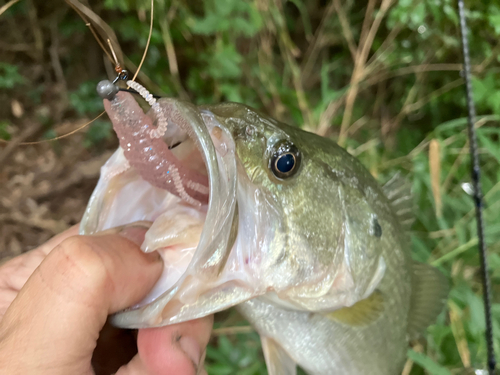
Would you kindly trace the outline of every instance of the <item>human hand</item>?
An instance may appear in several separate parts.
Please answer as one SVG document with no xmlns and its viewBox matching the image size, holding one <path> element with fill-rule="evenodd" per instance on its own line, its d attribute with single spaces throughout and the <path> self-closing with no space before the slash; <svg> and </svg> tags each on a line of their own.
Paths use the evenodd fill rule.
<svg viewBox="0 0 500 375">
<path fill-rule="evenodd" d="M 107 316 L 140 301 L 152 287 L 161 274 L 163 264 L 158 254 L 144 254 L 136 244 L 143 241 L 145 229 L 133 227 L 114 233 L 95 236 L 77 236 L 77 228 L 73 227 L 38 248 L 11 260 L 0 267 L 0 373 L 13 374 L 110 374 L 109 365 L 118 375 L 137 374 L 157 375 L 170 374 L 188 375 L 203 374 L 203 354 L 209 340 L 213 316 L 165 327 L 139 330 L 137 337 L 137 349 L 134 331 L 116 329 L 106 324 Z M 110 358 L 117 354 L 130 353 L 130 345 L 134 351 L 128 356 L 129 362 L 118 363 Z M 106 362 L 103 368 L 102 359 Z"/>
</svg>

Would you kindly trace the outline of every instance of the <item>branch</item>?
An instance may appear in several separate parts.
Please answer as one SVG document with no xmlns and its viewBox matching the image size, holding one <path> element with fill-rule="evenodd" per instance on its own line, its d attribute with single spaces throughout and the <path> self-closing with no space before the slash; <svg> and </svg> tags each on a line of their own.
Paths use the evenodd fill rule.
<svg viewBox="0 0 500 375">
<path fill-rule="evenodd" d="M 341 5 L 340 0 L 333 0 L 333 3 L 338 14 L 344 36 L 348 45 L 353 61 L 355 61 L 357 53 L 358 47 L 356 46 L 349 22 L 345 13 Z"/>
</svg>

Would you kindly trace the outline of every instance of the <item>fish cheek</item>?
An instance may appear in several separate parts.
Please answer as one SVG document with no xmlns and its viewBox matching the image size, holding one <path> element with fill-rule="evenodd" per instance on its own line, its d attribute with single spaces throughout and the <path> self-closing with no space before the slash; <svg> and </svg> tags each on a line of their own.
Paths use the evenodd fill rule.
<svg viewBox="0 0 500 375">
<path fill-rule="evenodd" d="M 251 182 L 260 184 L 262 181 L 264 166 L 262 160 L 262 156 L 265 152 L 265 147 L 266 143 L 264 139 L 257 134 L 251 137 L 239 134 L 241 135 L 235 138 L 236 153 L 237 158 Z"/>
<path fill-rule="evenodd" d="M 353 240 L 353 248 L 356 248 L 360 257 L 370 261 L 375 259 L 380 253 L 379 249 L 380 249 L 382 233 L 382 228 L 375 214 L 369 212 L 371 211 L 367 204 L 362 204 L 355 209 L 351 210 L 348 218 L 348 225 L 350 232 L 354 235 L 351 237 Z"/>
</svg>

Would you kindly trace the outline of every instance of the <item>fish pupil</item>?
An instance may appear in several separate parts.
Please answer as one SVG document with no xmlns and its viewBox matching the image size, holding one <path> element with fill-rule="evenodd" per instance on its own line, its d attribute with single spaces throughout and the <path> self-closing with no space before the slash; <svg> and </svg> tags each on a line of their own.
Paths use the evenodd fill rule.
<svg viewBox="0 0 500 375">
<path fill-rule="evenodd" d="M 282 173 L 287 173 L 291 171 L 294 168 L 295 164 L 295 159 L 294 155 L 290 153 L 287 153 L 281 156 L 280 156 L 276 162 L 276 169 Z"/>
<path fill-rule="evenodd" d="M 276 144 L 274 147 L 274 152 L 270 158 L 268 165 L 274 176 L 281 180 L 287 179 L 292 176 L 296 174 L 299 170 L 300 165 L 301 161 L 301 154 L 297 147 L 290 142 L 285 140 Z"/>
</svg>

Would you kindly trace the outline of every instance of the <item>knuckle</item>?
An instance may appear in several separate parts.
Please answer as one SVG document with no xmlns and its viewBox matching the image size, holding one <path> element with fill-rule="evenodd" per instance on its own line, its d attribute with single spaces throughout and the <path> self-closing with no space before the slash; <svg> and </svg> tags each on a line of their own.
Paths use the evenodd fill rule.
<svg viewBox="0 0 500 375">
<path fill-rule="evenodd" d="M 71 280 L 77 280 L 82 287 L 96 288 L 106 284 L 109 274 L 106 263 L 106 255 L 102 248 L 96 244 L 94 239 L 84 236 L 74 236 L 63 241 L 54 251 L 54 255 L 57 259 L 58 265 L 63 273 L 67 274 Z"/>
</svg>

